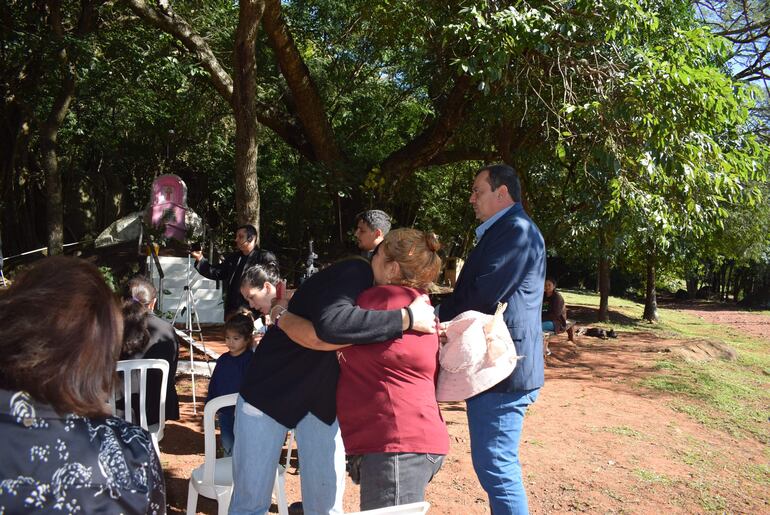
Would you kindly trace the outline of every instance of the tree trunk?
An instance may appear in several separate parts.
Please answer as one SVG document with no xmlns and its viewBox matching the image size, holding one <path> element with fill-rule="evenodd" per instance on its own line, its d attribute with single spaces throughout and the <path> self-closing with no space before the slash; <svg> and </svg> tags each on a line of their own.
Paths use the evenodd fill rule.
<svg viewBox="0 0 770 515">
<path fill-rule="evenodd" d="M 686 275 L 686 285 L 688 297 L 689 301 L 695 299 L 697 294 L 699 280 L 697 274 L 691 272 Z"/>
<path fill-rule="evenodd" d="M 54 255 L 63 253 L 63 196 L 61 176 L 58 164 L 57 143 L 58 132 L 68 112 L 75 90 L 75 81 L 74 70 L 68 56 L 64 41 L 64 35 L 60 2 L 49 2 L 50 11 L 49 18 L 53 35 L 59 42 L 61 46 L 57 56 L 60 63 L 62 78 L 60 87 L 46 121 L 41 124 L 40 133 L 41 163 L 45 173 L 46 193 L 46 218 L 48 255 Z"/>
<path fill-rule="evenodd" d="M 654 245 L 652 243 L 648 251 L 646 267 L 647 274 L 646 285 L 645 307 L 644 308 L 643 319 L 652 322 L 657 322 L 659 318 L 658 315 L 655 282 L 656 269 L 655 271 L 656 261 L 656 253 Z"/>
<path fill-rule="evenodd" d="M 733 282 L 733 287 L 732 291 L 733 297 L 733 302 L 738 304 L 742 284 L 744 281 L 744 274 L 745 270 L 743 267 L 739 267 L 735 272 Z"/>
<path fill-rule="evenodd" d="M 607 237 L 605 231 L 600 229 L 599 236 L 599 251 L 600 253 L 598 267 L 598 282 L 600 297 L 600 302 L 598 314 L 598 322 L 609 322 L 608 305 L 608 301 L 610 286 L 610 262 L 607 253 Z"/>
<path fill-rule="evenodd" d="M 293 38 L 290 29 L 281 13 L 282 5 L 281 0 L 265 0 L 263 8 L 264 12 L 263 23 L 268 43 L 274 51 L 277 63 L 294 99 L 294 108 L 316 158 L 335 173 L 345 158 L 338 144 L 322 98 L 302 55 Z"/>
<path fill-rule="evenodd" d="M 256 54 L 255 43 L 257 32 L 264 8 L 263 2 L 256 0 L 240 0 L 239 5 L 239 21 L 235 37 L 234 54 L 233 109 L 235 120 L 235 188 L 237 221 L 239 225 L 248 223 L 257 228 L 257 245 L 260 241 L 259 209 L 260 205 L 257 172 L 258 140 L 259 128 L 257 118 L 256 87 Z"/>
<path fill-rule="evenodd" d="M 727 301 L 731 291 L 734 278 L 733 277 L 734 262 L 731 259 L 727 264 L 724 282 L 723 289 L 723 297 L 722 301 L 725 302 Z"/>
<path fill-rule="evenodd" d="M 727 270 L 727 264 L 725 261 L 720 267 L 718 274 L 718 281 L 717 298 L 720 302 L 724 301 L 725 289 L 726 276 Z"/>
</svg>

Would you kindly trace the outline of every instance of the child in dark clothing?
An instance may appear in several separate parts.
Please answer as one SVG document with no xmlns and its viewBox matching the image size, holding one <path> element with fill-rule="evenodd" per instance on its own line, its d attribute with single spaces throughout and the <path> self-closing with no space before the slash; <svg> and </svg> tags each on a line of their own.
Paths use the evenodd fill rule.
<svg viewBox="0 0 770 515">
<path fill-rule="evenodd" d="M 244 313 L 239 313 L 228 320 L 225 324 L 225 342 L 229 350 L 218 358 L 216 365 L 209 384 L 207 402 L 219 396 L 235 393 L 239 391 L 247 369 L 253 355 L 253 339 L 254 323 L 252 318 Z M 230 406 L 221 409 L 218 413 L 221 443 L 225 456 L 231 456 L 234 439 L 234 407 Z"/>
</svg>

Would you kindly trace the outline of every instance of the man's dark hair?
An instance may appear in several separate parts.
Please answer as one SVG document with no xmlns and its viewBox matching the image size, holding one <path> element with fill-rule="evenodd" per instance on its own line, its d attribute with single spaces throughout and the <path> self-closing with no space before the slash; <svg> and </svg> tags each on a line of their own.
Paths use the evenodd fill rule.
<svg viewBox="0 0 770 515">
<path fill-rule="evenodd" d="M 367 210 L 356 215 L 355 222 L 356 226 L 362 219 L 373 231 L 378 229 L 382 232 L 383 236 L 387 234 L 391 227 L 391 219 L 389 215 L 383 211 L 379 210 Z"/>
<path fill-rule="evenodd" d="M 521 188 L 519 179 L 517 174 L 513 167 L 503 164 L 495 164 L 483 167 L 477 172 L 477 176 L 484 171 L 488 171 L 488 181 L 493 191 L 497 190 L 501 185 L 506 185 L 509 193 L 513 201 L 519 203 L 521 202 Z"/>
<path fill-rule="evenodd" d="M 253 225 L 249 224 L 245 224 L 236 228 L 236 234 L 239 230 L 244 229 L 247 237 L 247 241 L 251 242 L 254 241 L 257 235 L 257 230 Z"/>
</svg>

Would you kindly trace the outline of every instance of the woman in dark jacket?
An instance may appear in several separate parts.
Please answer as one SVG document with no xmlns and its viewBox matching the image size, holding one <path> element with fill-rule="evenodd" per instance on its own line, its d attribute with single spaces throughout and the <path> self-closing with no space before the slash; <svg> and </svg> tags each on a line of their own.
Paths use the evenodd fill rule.
<svg viewBox="0 0 770 515">
<path fill-rule="evenodd" d="M 165 420 L 179 420 L 179 402 L 175 386 L 175 381 L 178 359 L 178 341 L 172 325 L 154 315 L 153 311 L 157 298 L 157 290 L 151 282 L 142 276 L 134 276 L 127 284 L 123 293 L 124 336 L 120 359 L 162 359 L 169 363 L 169 374 L 167 383 L 165 413 Z M 161 373 L 150 370 L 147 376 L 147 424 L 153 425 L 158 423 L 160 397 Z M 134 399 L 134 406 L 138 410 L 138 399 Z"/>
</svg>

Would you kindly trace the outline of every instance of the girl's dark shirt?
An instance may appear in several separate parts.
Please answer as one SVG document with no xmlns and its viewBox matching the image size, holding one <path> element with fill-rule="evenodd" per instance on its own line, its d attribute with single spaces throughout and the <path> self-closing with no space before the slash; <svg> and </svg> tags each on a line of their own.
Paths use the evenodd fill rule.
<svg viewBox="0 0 770 515">
<path fill-rule="evenodd" d="M 332 424 L 336 417 L 336 392 L 339 369 L 336 352 L 311 350 L 294 343 L 278 326 L 271 326 L 256 349 L 240 393 L 244 400 L 288 428 L 293 428 L 308 412 L 328 424 Z M 373 276 L 370 264 L 362 259 L 349 259 L 335 264 L 317 273 L 304 282 L 287 305 L 290 312 L 311 321 L 320 339 L 329 343 L 348 344 L 362 344 L 386 341 L 400 337 L 402 333 L 402 316 L 400 310 L 382 311 L 367 311 L 354 306 L 359 294 L 373 285 Z"/>
</svg>

